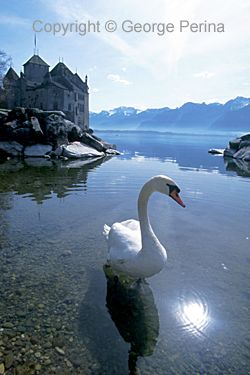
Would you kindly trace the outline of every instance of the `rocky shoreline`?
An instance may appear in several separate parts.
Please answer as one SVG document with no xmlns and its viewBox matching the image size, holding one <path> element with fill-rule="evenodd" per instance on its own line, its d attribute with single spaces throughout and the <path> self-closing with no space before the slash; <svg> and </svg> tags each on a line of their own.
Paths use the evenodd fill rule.
<svg viewBox="0 0 250 375">
<path fill-rule="evenodd" d="M 231 141 L 229 141 L 229 145 L 224 150 L 222 149 L 210 149 L 208 152 L 212 154 L 221 154 L 225 157 L 242 160 L 242 161 L 246 162 L 250 162 L 250 134 L 246 134 L 242 136 L 235 139 Z"/>
<path fill-rule="evenodd" d="M 228 146 L 224 151 L 224 156 L 227 157 L 231 157 L 235 159 L 239 159 L 244 161 L 246 162 L 250 162 L 250 134 L 247 134 L 230 141 Z"/>
<path fill-rule="evenodd" d="M 246 134 L 233 140 L 229 142 L 228 146 L 224 149 L 210 149 L 208 152 L 214 155 L 223 155 L 225 164 L 227 170 L 234 171 L 239 175 L 246 177 L 250 177 L 250 134 Z"/>
<path fill-rule="evenodd" d="M 95 135 L 91 129 L 84 131 L 81 127 L 66 119 L 64 113 L 60 111 L 44 111 L 34 108 L 15 108 L 11 110 L 0 109 L 0 159 L 5 159 L 15 157 L 19 158 L 34 157 L 73 159 L 95 157 L 102 157 L 106 155 L 110 155 L 119 154 L 115 146 L 104 141 Z"/>
</svg>

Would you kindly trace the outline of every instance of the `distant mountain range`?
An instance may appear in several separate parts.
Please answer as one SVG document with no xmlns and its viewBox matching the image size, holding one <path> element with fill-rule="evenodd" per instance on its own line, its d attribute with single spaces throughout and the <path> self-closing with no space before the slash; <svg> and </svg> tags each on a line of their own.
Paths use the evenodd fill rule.
<svg viewBox="0 0 250 375">
<path fill-rule="evenodd" d="M 90 127 L 95 130 L 128 130 L 151 131 L 170 131 L 174 132 L 193 131 L 246 131 L 250 132 L 250 98 L 238 97 L 224 104 L 216 103 L 207 104 L 205 103 L 194 103 L 190 102 L 186 103 L 180 107 L 173 109 L 167 107 L 156 109 L 149 109 L 142 111 L 133 107 L 119 107 L 109 111 L 101 111 L 100 113 L 90 112 Z"/>
</svg>

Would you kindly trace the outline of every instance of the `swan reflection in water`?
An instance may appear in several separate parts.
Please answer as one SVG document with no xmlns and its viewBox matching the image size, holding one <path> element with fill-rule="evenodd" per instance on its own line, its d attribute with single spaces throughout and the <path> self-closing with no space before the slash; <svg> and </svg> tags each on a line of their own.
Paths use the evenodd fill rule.
<svg viewBox="0 0 250 375">
<path fill-rule="evenodd" d="M 136 365 L 138 357 L 148 356 L 152 355 L 157 342 L 159 331 L 159 318 L 152 291 L 149 286 L 145 281 L 138 282 L 115 276 L 111 266 L 105 265 L 104 267 L 104 271 L 107 281 L 107 286 L 106 305 L 112 319 L 121 336 L 125 342 L 130 343 L 130 347 L 128 361 L 129 374 L 133 375 L 137 373 Z"/>
</svg>

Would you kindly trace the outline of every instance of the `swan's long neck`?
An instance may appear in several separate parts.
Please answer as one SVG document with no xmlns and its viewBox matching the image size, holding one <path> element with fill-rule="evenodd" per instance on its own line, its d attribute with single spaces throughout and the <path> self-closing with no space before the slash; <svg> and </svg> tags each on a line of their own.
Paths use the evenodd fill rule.
<svg viewBox="0 0 250 375">
<path fill-rule="evenodd" d="M 142 247 L 144 244 L 144 240 L 149 238 L 156 239 L 156 237 L 151 226 L 148 215 L 148 203 L 150 196 L 153 192 L 152 185 L 151 181 L 150 181 L 144 185 L 140 192 L 138 200 L 138 215 L 140 224 L 142 241 Z"/>
</svg>

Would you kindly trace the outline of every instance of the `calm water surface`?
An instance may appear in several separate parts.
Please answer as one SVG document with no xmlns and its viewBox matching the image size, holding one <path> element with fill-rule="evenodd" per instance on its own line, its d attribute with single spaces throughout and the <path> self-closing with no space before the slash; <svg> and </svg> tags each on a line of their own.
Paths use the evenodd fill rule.
<svg viewBox="0 0 250 375">
<path fill-rule="evenodd" d="M 96 160 L 89 164 L 78 162 L 57 162 L 30 160 L 24 162 L 10 161 L 0 164 L 0 283 L 0 362 L 6 362 L 6 355 L 12 355 L 11 371 L 15 368 L 22 374 L 89 374 L 184 374 L 250 374 L 249 357 L 249 323 L 250 171 L 249 166 L 230 163 L 207 153 L 209 148 L 224 148 L 229 141 L 229 137 L 107 133 L 100 136 L 116 145 L 125 154 L 110 159 Z M 159 194 L 153 195 L 149 203 L 150 219 L 157 236 L 168 249 L 168 262 L 166 268 L 143 285 L 117 289 L 104 266 L 107 253 L 106 244 L 102 232 L 103 224 L 137 217 L 136 204 L 139 190 L 147 179 L 156 174 L 167 174 L 178 182 L 186 209 L 181 208 L 173 201 Z"/>
</svg>

